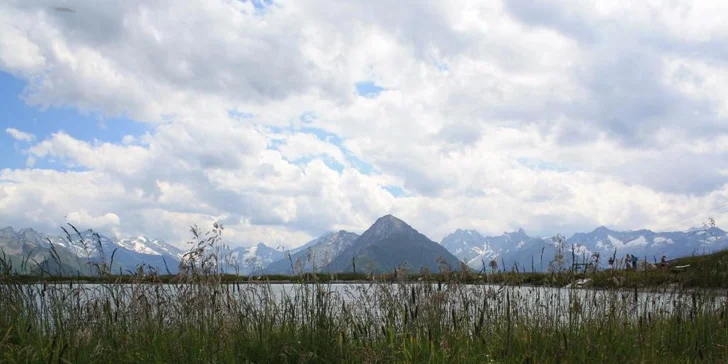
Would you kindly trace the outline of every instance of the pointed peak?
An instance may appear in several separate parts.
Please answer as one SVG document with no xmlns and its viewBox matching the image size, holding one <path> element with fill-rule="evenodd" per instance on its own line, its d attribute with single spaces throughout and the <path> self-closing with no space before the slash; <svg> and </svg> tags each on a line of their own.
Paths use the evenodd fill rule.
<svg viewBox="0 0 728 364">
<path fill-rule="evenodd" d="M 383 234 L 388 235 L 392 233 L 405 231 L 414 229 L 402 220 L 392 215 L 386 215 L 379 218 L 364 234 L 370 234 L 381 235 Z"/>
<path fill-rule="evenodd" d="M 370 229 L 375 228 L 378 230 L 384 229 L 389 230 L 400 230 L 409 227 L 404 221 L 390 214 L 378 218 Z"/>
<path fill-rule="evenodd" d="M 592 231 L 592 233 L 602 233 L 611 232 L 612 230 L 602 225 Z"/>
<path fill-rule="evenodd" d="M 382 221 L 396 221 L 403 222 L 402 220 L 398 218 L 391 214 L 387 214 L 377 219 L 377 222 Z"/>
</svg>

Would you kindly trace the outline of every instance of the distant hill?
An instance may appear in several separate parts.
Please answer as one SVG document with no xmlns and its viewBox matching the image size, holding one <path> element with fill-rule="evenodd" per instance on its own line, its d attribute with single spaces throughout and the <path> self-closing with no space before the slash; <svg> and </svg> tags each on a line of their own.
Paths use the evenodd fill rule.
<svg viewBox="0 0 728 364">
<path fill-rule="evenodd" d="M 327 269 L 333 272 L 353 272 L 355 267 L 357 272 L 389 272 L 406 264 L 409 271 L 418 272 L 425 267 L 433 272 L 440 272 L 440 259 L 453 269 L 460 269 L 460 261 L 443 247 L 428 238 L 401 220 L 391 215 L 387 215 L 378 219 L 378 220 L 330 263 Z"/>
</svg>

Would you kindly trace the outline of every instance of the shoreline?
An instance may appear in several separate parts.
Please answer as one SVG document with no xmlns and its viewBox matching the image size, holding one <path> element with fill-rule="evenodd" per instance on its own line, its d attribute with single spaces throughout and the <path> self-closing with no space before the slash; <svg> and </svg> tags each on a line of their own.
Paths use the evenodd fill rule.
<svg viewBox="0 0 728 364">
<path fill-rule="evenodd" d="M 442 281 L 411 280 L 403 281 L 377 280 L 342 280 L 320 281 L 272 280 L 246 280 L 234 281 L 224 280 L 218 283 L 224 285 L 291 285 L 300 284 L 311 285 L 315 284 L 326 285 L 402 284 L 409 285 L 425 283 L 446 285 L 451 284 L 470 286 L 482 286 L 524 288 L 538 288 L 564 290 L 574 290 L 611 291 L 629 293 L 637 292 L 642 293 L 658 293 L 667 294 L 679 291 L 683 293 L 691 293 L 709 291 L 728 297 L 728 288 L 722 287 L 683 287 L 678 284 L 672 283 L 666 285 L 646 286 L 574 286 L 536 285 L 527 283 L 519 284 L 507 284 L 495 282 L 466 282 L 454 281 L 450 282 Z M 134 281 L 130 282 L 98 281 L 85 279 L 73 280 L 61 280 L 45 281 L 41 280 L 20 282 L 4 282 L 0 281 L 0 285 L 10 285 L 14 284 L 27 285 L 45 284 L 50 285 L 115 285 L 184 285 L 201 284 L 201 282 L 157 281 Z"/>
</svg>

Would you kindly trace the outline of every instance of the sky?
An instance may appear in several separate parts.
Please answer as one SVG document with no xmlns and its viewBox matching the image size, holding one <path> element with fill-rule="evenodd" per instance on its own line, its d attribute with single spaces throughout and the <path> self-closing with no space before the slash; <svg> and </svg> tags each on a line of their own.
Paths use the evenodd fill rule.
<svg viewBox="0 0 728 364">
<path fill-rule="evenodd" d="M 728 3 L 717 1 L 615 1 L 595 3 L 571 0 L 457 1 L 192 0 L 183 2 L 160 0 L 11 0 L 0 2 L 0 226 L 30 227 L 54 234 L 66 222 L 114 236 L 146 235 L 179 244 L 190 238 L 189 226 L 222 222 L 229 245 L 297 246 L 326 232 L 341 229 L 361 233 L 380 216 L 393 213 L 435 241 L 461 227 L 493 235 L 523 227 L 530 235 L 547 236 L 592 230 L 601 224 L 614 229 L 686 230 L 713 217 L 718 225 L 728 226 L 728 24 L 719 16 L 728 12 Z"/>
</svg>

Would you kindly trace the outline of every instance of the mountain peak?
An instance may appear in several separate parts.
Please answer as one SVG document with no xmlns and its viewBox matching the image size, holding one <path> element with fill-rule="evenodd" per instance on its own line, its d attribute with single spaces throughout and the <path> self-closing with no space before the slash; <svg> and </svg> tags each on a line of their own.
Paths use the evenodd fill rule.
<svg viewBox="0 0 728 364">
<path fill-rule="evenodd" d="M 380 218 L 345 250 L 330 262 L 327 268 L 333 271 L 355 271 L 359 272 L 370 270 L 379 272 L 390 271 L 405 264 L 408 270 L 419 272 L 423 267 L 435 272 L 440 270 L 440 258 L 445 259 L 452 269 L 458 269 L 460 261 L 442 246 L 434 242 L 400 219 L 390 214 Z"/>
<path fill-rule="evenodd" d="M 40 236 L 41 234 L 35 230 L 31 228 L 23 228 L 17 231 L 18 236 L 19 235 L 28 236 Z"/>
<path fill-rule="evenodd" d="M 406 223 L 402 220 L 390 214 L 379 218 L 376 221 L 364 234 L 366 235 L 383 236 L 387 236 L 394 233 L 398 233 L 403 232 L 409 230 L 414 230 Z"/>
<path fill-rule="evenodd" d="M 523 228 L 520 228 L 510 233 L 505 231 L 503 235 L 508 236 L 528 236 Z"/>
<path fill-rule="evenodd" d="M 402 220 L 398 218 L 391 214 L 387 214 L 377 219 L 377 222 L 382 221 L 394 221 L 403 222 Z"/>
</svg>

